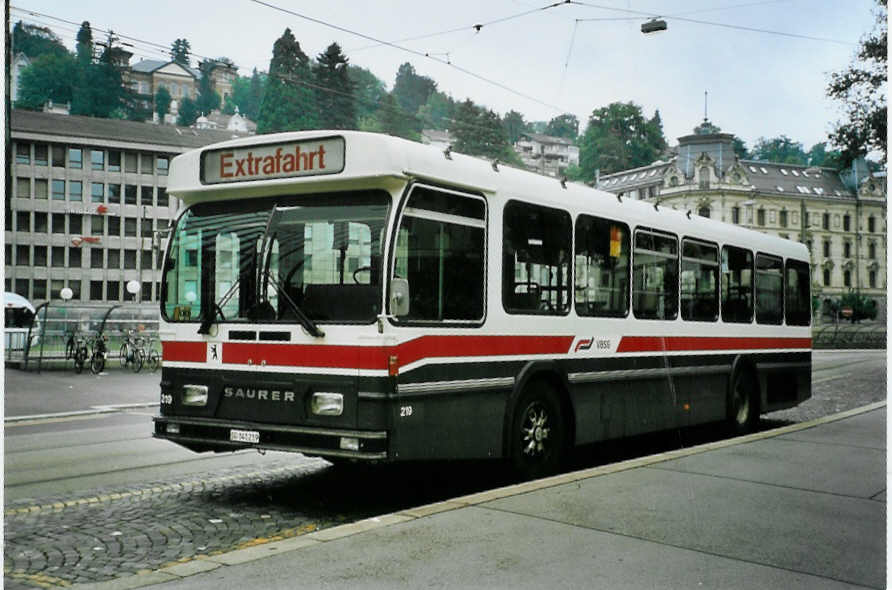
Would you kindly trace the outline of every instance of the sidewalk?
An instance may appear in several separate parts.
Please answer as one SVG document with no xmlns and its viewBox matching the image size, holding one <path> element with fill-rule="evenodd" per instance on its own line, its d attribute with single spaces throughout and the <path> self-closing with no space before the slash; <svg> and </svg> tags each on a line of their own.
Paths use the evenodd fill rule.
<svg viewBox="0 0 892 590">
<path fill-rule="evenodd" d="M 205 557 L 154 572 L 90 586 L 97 589 L 113 590 L 165 583 L 164 589 L 323 588 L 504 588 L 514 590 L 549 588 L 641 589 L 646 588 L 883 588 L 886 584 L 886 406 L 882 402 L 812 422 L 508 487 L 219 555 Z"/>
</svg>

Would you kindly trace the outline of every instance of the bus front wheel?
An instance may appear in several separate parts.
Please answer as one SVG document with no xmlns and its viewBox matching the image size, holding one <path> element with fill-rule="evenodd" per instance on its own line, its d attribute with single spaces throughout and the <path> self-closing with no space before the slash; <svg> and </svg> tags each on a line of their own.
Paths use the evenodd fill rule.
<svg viewBox="0 0 892 590">
<path fill-rule="evenodd" d="M 566 452 L 566 429 L 561 405 L 555 390 L 544 381 L 536 381 L 529 384 L 518 400 L 512 422 L 511 437 L 511 457 L 514 468 L 525 479 L 535 479 L 556 473 L 561 466 Z"/>
<path fill-rule="evenodd" d="M 756 379 L 752 373 L 744 370 L 739 372 L 735 375 L 730 394 L 729 423 L 735 435 L 742 435 L 755 431 L 759 420 L 759 393 Z"/>
</svg>

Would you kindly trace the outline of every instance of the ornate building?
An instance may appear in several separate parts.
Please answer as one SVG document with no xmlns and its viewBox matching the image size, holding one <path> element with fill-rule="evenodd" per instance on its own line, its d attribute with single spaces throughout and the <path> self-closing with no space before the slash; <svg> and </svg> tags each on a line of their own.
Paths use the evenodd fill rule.
<svg viewBox="0 0 892 590">
<path fill-rule="evenodd" d="M 680 137 L 671 158 L 638 168 L 600 177 L 597 188 L 630 198 L 647 200 L 659 205 L 691 212 L 807 244 L 811 252 L 813 293 L 823 299 L 854 291 L 878 300 L 881 319 L 885 317 L 887 275 L 886 256 L 886 175 L 869 172 L 863 160 L 841 172 L 828 168 L 738 159 L 734 151 L 734 137 L 705 120 L 691 135 Z"/>
</svg>

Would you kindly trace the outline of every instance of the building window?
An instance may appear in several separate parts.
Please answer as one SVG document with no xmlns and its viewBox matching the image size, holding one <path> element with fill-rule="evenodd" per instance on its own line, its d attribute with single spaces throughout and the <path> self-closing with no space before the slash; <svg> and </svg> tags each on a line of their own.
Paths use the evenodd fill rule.
<svg viewBox="0 0 892 590">
<path fill-rule="evenodd" d="M 100 215 L 91 215 L 91 236 L 100 236 L 104 235 L 104 217 Z"/>
<path fill-rule="evenodd" d="M 125 172 L 130 173 L 137 173 L 138 169 L 138 157 L 136 153 L 126 152 L 125 155 Z"/>
<path fill-rule="evenodd" d="M 108 184 L 108 200 L 110 204 L 121 204 L 121 184 Z"/>
<path fill-rule="evenodd" d="M 765 225 L 765 210 L 760 208 L 757 212 L 757 223 L 760 227 Z"/>
<path fill-rule="evenodd" d="M 872 242 L 871 241 L 868 245 L 868 258 L 871 259 L 875 259 L 876 257 L 876 243 Z"/>
<path fill-rule="evenodd" d="M 871 270 L 869 273 L 869 286 L 872 288 L 876 288 L 876 286 L 877 280 L 876 282 L 877 275 L 876 271 Z"/>
<path fill-rule="evenodd" d="M 104 264 L 103 257 L 103 250 L 99 248 L 91 248 L 91 257 L 90 268 L 103 268 Z"/>
<path fill-rule="evenodd" d="M 116 150 L 110 150 L 108 153 L 108 172 L 120 172 L 121 168 L 121 152 Z"/>
<path fill-rule="evenodd" d="M 28 211 L 17 211 L 16 214 L 16 227 L 17 231 L 22 232 L 31 232 L 30 222 L 31 224 L 31 213 Z"/>
<path fill-rule="evenodd" d="M 845 242 L 844 243 L 844 257 L 846 258 L 850 258 L 851 256 L 851 243 L 847 241 Z"/>
<path fill-rule="evenodd" d="M 33 254 L 34 258 L 33 262 L 34 266 L 39 266 L 43 267 L 47 266 L 47 246 L 41 246 L 35 245 Z"/>
<path fill-rule="evenodd" d="M 823 272 L 823 285 L 826 286 L 830 286 L 831 282 L 831 273 L 830 269 L 825 268 Z"/>
<path fill-rule="evenodd" d="M 68 151 L 68 155 L 69 167 L 75 169 L 81 169 L 83 165 L 83 151 L 79 148 L 70 147 Z"/>
<path fill-rule="evenodd" d="M 63 180 L 54 179 L 52 182 L 52 196 L 53 200 L 65 200 L 65 181 Z"/>
<path fill-rule="evenodd" d="M 851 271 L 849 270 L 845 270 L 843 275 L 844 281 L 844 286 L 847 287 L 851 287 Z"/>
<path fill-rule="evenodd" d="M 30 157 L 31 149 L 31 144 L 20 142 L 16 142 L 16 164 L 22 164 L 26 165 L 30 164 L 31 156 Z"/>
<path fill-rule="evenodd" d="M 125 237 L 135 237 L 137 234 L 137 218 L 124 218 L 124 233 Z"/>
<path fill-rule="evenodd" d="M 148 282 L 144 281 L 142 284 L 142 292 L 141 297 L 142 301 L 152 301 L 152 282 L 148 281 Z"/>
<path fill-rule="evenodd" d="M 788 214 L 786 210 L 781 210 L 779 214 L 779 223 L 781 227 L 786 228 L 788 225 Z"/>
<path fill-rule="evenodd" d="M 144 206 L 153 206 L 153 187 L 144 185 L 140 187 L 140 204 Z"/>
<path fill-rule="evenodd" d="M 711 214 L 711 211 L 709 207 L 700 207 L 698 211 L 698 215 L 702 217 L 709 218 Z"/>
<path fill-rule="evenodd" d="M 128 249 L 124 249 L 124 269 L 136 269 L 136 261 L 137 259 L 136 254 L 136 250 Z"/>
<path fill-rule="evenodd" d="M 95 182 L 91 184 L 91 202 L 98 203 L 103 203 L 104 201 L 105 185 L 102 183 L 97 183 Z"/>
<path fill-rule="evenodd" d="M 29 279 L 16 279 L 15 285 L 16 283 L 15 292 L 21 295 L 26 298 L 30 298 L 29 287 Z"/>
<path fill-rule="evenodd" d="M 34 279 L 33 283 L 32 292 L 32 296 L 33 300 L 41 300 L 46 299 L 47 291 L 47 285 L 45 279 Z"/>
<path fill-rule="evenodd" d="M 16 197 L 21 198 L 30 198 L 31 186 L 30 178 L 24 177 L 16 177 Z"/>
<path fill-rule="evenodd" d="M 699 187 L 701 189 L 710 189 L 710 175 L 709 168 L 704 166 L 700 168 Z"/>
<path fill-rule="evenodd" d="M 875 217 L 871 216 L 868 219 L 868 232 L 872 233 L 876 231 L 875 221 Z"/>
<path fill-rule="evenodd" d="M 46 233 L 48 230 L 48 214 L 44 212 L 34 212 L 34 233 Z"/>
<path fill-rule="evenodd" d="M 35 195 L 34 193 L 35 198 L 40 199 L 48 199 L 48 183 L 47 179 L 35 179 L 34 183 Z"/>
<path fill-rule="evenodd" d="M 120 297 L 120 285 L 118 281 L 108 281 L 106 284 L 107 290 L 106 288 L 107 301 L 119 301 Z"/>
<path fill-rule="evenodd" d="M 141 270 L 151 270 L 153 265 L 153 258 L 151 250 L 141 250 Z"/>
<path fill-rule="evenodd" d="M 16 265 L 21 266 L 30 266 L 30 246 L 26 245 L 17 245 L 16 248 Z"/>
<path fill-rule="evenodd" d="M 55 234 L 65 234 L 65 213 L 52 213 L 52 226 L 51 231 Z"/>
<path fill-rule="evenodd" d="M 81 202 L 83 199 L 82 191 L 83 193 L 83 185 L 81 181 L 71 180 L 73 181 L 69 181 L 69 200 L 75 202 Z"/>
<path fill-rule="evenodd" d="M 822 216 L 822 227 L 825 231 L 830 229 L 830 214 L 828 213 L 823 213 Z"/>
<path fill-rule="evenodd" d="M 169 162 L 169 158 L 166 156 L 158 156 L 156 159 L 157 171 L 158 175 L 164 176 L 168 175 Z"/>
<path fill-rule="evenodd" d="M 55 268 L 65 268 L 65 247 L 59 246 L 52 246 L 51 249 L 52 260 L 51 261 L 51 266 Z"/>
<path fill-rule="evenodd" d="M 103 298 L 103 285 L 102 281 L 90 281 L 90 292 L 89 296 L 90 300 L 97 301 L 101 301 Z"/>
<path fill-rule="evenodd" d="M 125 204 L 130 205 L 137 205 L 137 186 L 128 184 L 125 187 Z"/>
<path fill-rule="evenodd" d="M 113 217 L 108 217 L 108 233 L 110 237 L 120 237 L 121 229 L 121 218 L 112 216 Z"/>
<path fill-rule="evenodd" d="M 52 166 L 56 167 L 65 168 L 65 149 L 64 145 L 58 144 L 53 144 L 51 149 L 52 161 Z"/>
<path fill-rule="evenodd" d="M 151 175 L 154 174 L 154 158 L 152 154 L 148 153 L 140 153 L 140 172 L 143 174 L 147 174 Z"/>
<path fill-rule="evenodd" d="M 107 251 L 108 264 L 107 265 L 109 269 L 117 270 L 120 269 L 120 250 L 115 249 L 111 249 Z"/>
<path fill-rule="evenodd" d="M 40 166 L 47 166 L 48 162 L 48 148 L 47 144 L 35 144 L 34 149 L 34 164 Z"/>
<path fill-rule="evenodd" d="M 80 214 L 75 214 L 71 213 L 73 214 L 69 214 L 69 233 L 74 235 L 75 234 L 79 235 L 83 233 L 83 216 Z"/>
<path fill-rule="evenodd" d="M 91 150 L 91 162 L 93 170 L 104 170 L 105 166 L 105 152 L 101 150 Z"/>
<path fill-rule="evenodd" d="M 157 205 L 165 207 L 169 205 L 169 200 L 166 188 L 159 186 L 157 190 Z"/>
<path fill-rule="evenodd" d="M 739 224 L 740 222 L 740 208 L 738 207 L 733 207 L 731 213 L 731 220 L 733 224 Z"/>
<path fill-rule="evenodd" d="M 68 255 L 68 268 L 77 269 L 81 268 L 82 264 L 82 251 L 80 248 L 76 248 L 72 247 L 74 248 L 69 248 Z"/>
<path fill-rule="evenodd" d="M 823 240 L 823 254 L 824 258 L 829 258 L 831 255 L 831 243 L 829 240 L 825 240 L 824 242 Z"/>
<path fill-rule="evenodd" d="M 849 214 L 845 214 L 843 217 L 843 230 L 846 231 L 850 231 L 851 220 L 851 216 Z"/>
</svg>

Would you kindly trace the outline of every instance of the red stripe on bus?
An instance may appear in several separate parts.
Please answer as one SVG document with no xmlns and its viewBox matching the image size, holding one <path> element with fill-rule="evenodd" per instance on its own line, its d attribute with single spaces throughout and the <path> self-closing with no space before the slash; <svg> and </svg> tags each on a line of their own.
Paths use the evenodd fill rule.
<svg viewBox="0 0 892 590">
<path fill-rule="evenodd" d="M 794 349 L 811 348 L 812 342 L 811 338 L 767 337 L 648 337 L 626 336 L 621 339 L 617 352 L 660 352 L 667 351 L 671 352 L 690 351 L 728 350 Z"/>
<path fill-rule="evenodd" d="M 207 360 L 207 345 L 203 342 L 185 342 L 169 341 L 167 342 L 162 342 L 162 357 L 164 361 L 203 362 Z"/>
<path fill-rule="evenodd" d="M 247 364 L 249 360 L 255 365 L 263 361 L 268 365 L 371 369 L 388 369 L 389 356 L 397 356 L 398 365 L 404 366 L 426 358 L 505 356 L 566 353 L 573 340 L 573 336 L 423 336 L 392 347 L 245 343 L 223 343 L 222 360 L 224 364 Z"/>
</svg>

